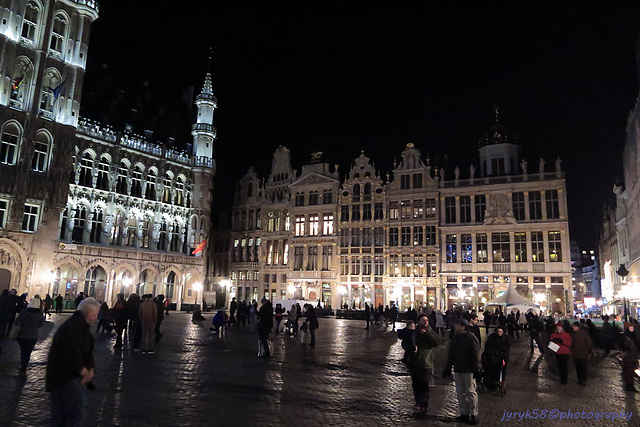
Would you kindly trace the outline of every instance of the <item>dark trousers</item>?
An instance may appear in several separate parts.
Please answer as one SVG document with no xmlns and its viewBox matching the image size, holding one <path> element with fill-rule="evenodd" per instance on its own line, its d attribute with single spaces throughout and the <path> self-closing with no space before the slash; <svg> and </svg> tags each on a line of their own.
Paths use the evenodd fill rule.
<svg viewBox="0 0 640 427">
<path fill-rule="evenodd" d="M 635 377 L 634 371 L 638 365 L 638 361 L 622 361 L 622 371 L 626 390 L 634 387 L 634 383 Z"/>
<path fill-rule="evenodd" d="M 532 353 L 534 350 L 534 340 L 541 354 L 542 352 L 543 354 L 543 347 L 542 347 L 539 334 L 531 335 L 530 333 L 530 348 Z"/>
<path fill-rule="evenodd" d="M 142 326 L 141 321 L 140 319 L 136 319 L 135 324 L 135 330 L 133 340 L 133 348 L 139 348 L 142 338 Z"/>
<path fill-rule="evenodd" d="M 276 334 L 279 334 L 279 326 L 282 320 L 282 317 L 277 317 L 276 320 Z"/>
<path fill-rule="evenodd" d="M 270 330 L 262 327 L 260 327 L 259 330 L 259 336 L 262 343 L 265 358 L 266 357 L 270 357 L 270 355 L 268 343 L 268 337 Z"/>
<path fill-rule="evenodd" d="M 578 359 L 574 358 L 574 362 L 577 376 L 580 383 L 588 381 L 587 380 L 587 359 Z"/>
<path fill-rule="evenodd" d="M 123 332 L 126 330 L 127 326 L 127 322 L 125 321 L 123 322 L 117 322 L 116 325 L 116 332 L 117 336 L 115 345 L 118 347 L 122 347 L 123 343 Z"/>
<path fill-rule="evenodd" d="M 315 328 L 310 327 L 309 330 L 311 338 L 310 343 L 309 345 L 314 346 L 315 344 Z"/>
<path fill-rule="evenodd" d="M 429 386 L 431 379 L 431 370 L 424 368 L 414 368 L 410 368 L 410 373 L 412 380 L 412 386 L 415 400 L 416 404 L 422 408 L 426 408 L 428 406 L 429 394 Z"/>
<path fill-rule="evenodd" d="M 560 378 L 560 382 L 564 384 L 566 384 L 568 380 L 568 364 L 569 354 L 557 354 L 556 352 L 556 356 L 559 372 Z"/>
<path fill-rule="evenodd" d="M 36 339 L 20 338 L 18 340 L 20 347 L 21 352 L 20 361 L 20 370 L 26 370 L 32 352 L 34 348 L 37 341 Z"/>
<path fill-rule="evenodd" d="M 369 315 L 365 313 L 366 321 L 366 329 L 369 329 L 370 325 L 370 315 Z"/>
<path fill-rule="evenodd" d="M 62 312 L 63 305 L 62 303 L 60 304 L 56 303 L 55 312 L 57 314 L 61 314 Z"/>
<path fill-rule="evenodd" d="M 163 335 L 160 332 L 160 326 L 163 320 L 163 318 L 158 317 L 155 327 L 155 342 L 159 342 Z"/>
<path fill-rule="evenodd" d="M 50 394 L 51 410 L 51 427 L 76 426 L 80 427 L 84 425 L 85 413 L 86 391 L 86 387 L 81 383 L 79 378 L 67 382 L 52 389 Z"/>
</svg>

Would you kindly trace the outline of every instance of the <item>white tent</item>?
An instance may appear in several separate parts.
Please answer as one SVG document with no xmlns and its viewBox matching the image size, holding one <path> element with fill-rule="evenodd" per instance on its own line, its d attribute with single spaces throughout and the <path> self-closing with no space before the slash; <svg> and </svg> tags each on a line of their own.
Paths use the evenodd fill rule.
<svg viewBox="0 0 640 427">
<path fill-rule="evenodd" d="M 537 303 L 530 301 L 519 294 L 515 288 L 511 285 L 509 285 L 504 293 L 496 298 L 493 299 L 486 302 L 485 307 L 492 305 L 497 305 L 502 306 L 505 314 L 513 310 L 518 309 L 522 312 L 525 312 L 530 309 L 535 312 L 539 312 L 541 307 Z"/>
</svg>

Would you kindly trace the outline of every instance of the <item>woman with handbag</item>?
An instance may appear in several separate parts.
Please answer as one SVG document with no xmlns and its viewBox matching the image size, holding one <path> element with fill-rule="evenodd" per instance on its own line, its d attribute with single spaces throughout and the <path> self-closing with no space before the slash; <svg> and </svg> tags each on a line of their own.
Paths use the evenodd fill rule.
<svg viewBox="0 0 640 427">
<path fill-rule="evenodd" d="M 19 377 L 27 379 L 26 371 L 29 360 L 38 338 L 38 329 L 42 326 L 44 321 L 41 306 L 41 300 L 39 295 L 35 295 L 31 300 L 25 310 L 21 311 L 15 321 L 13 330 L 20 347 L 21 351 Z"/>
</svg>

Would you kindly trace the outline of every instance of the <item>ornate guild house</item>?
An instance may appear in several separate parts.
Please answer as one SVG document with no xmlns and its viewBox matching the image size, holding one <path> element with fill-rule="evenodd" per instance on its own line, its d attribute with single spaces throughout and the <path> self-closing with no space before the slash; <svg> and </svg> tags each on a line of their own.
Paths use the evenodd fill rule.
<svg viewBox="0 0 640 427">
<path fill-rule="evenodd" d="M 80 292 L 111 304 L 118 293 L 161 293 L 176 303 L 195 303 L 206 279 L 204 258 L 191 255 L 203 249 L 209 230 L 214 172 L 213 145 L 216 135 L 213 118 L 217 102 L 212 90 L 211 76 L 207 73 L 201 93 L 196 97 L 197 119 L 192 128 L 193 150 L 187 153 L 79 118 L 79 111 L 91 23 L 98 18 L 98 4 L 92 0 L 24 1 L 2 1 L 0 33 L 2 79 L 0 87 L 0 289 L 15 288 L 20 293 L 61 295 L 71 300 Z"/>
</svg>

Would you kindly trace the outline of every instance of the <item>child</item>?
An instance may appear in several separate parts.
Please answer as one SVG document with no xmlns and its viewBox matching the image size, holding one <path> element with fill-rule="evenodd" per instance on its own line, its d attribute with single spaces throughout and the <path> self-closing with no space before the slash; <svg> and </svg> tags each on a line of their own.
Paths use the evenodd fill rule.
<svg viewBox="0 0 640 427">
<path fill-rule="evenodd" d="M 409 319 L 406 323 L 406 327 L 402 329 L 397 331 L 398 338 L 402 340 L 401 345 L 404 350 L 404 356 L 401 360 L 402 363 L 409 365 L 414 357 L 416 351 L 417 351 L 415 331 L 415 322 Z"/>
</svg>

